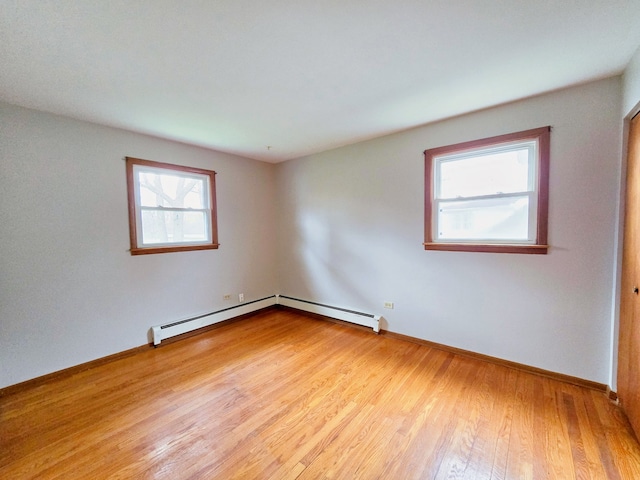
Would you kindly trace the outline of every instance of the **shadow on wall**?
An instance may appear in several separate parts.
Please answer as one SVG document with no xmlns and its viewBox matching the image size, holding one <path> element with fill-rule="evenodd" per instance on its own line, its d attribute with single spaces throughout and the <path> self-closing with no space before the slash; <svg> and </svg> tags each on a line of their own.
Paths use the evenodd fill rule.
<svg viewBox="0 0 640 480">
<path fill-rule="evenodd" d="M 296 295 L 310 299 L 361 310 L 369 304 L 365 290 L 370 290 L 370 283 L 362 286 L 361 278 L 376 278 L 372 263 L 363 252 L 367 249 L 362 240 L 368 237 L 363 231 L 339 227 L 343 222 L 335 218 L 327 218 L 325 211 L 318 214 L 306 211 L 296 213 L 296 223 L 295 247 L 292 260 L 298 270 L 296 277 L 300 283 L 296 285 Z"/>
</svg>

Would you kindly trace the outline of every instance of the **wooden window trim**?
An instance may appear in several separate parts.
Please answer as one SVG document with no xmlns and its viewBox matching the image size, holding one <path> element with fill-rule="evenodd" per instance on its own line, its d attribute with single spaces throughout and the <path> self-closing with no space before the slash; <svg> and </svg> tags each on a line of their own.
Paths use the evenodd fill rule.
<svg viewBox="0 0 640 480">
<path fill-rule="evenodd" d="M 125 157 L 127 182 L 130 240 L 130 251 L 131 255 L 138 255 L 216 249 L 219 248 L 217 226 L 216 184 L 215 183 L 216 172 L 215 171 L 191 167 L 129 157 Z M 210 180 L 209 191 L 209 199 L 211 211 L 210 217 L 211 243 L 191 245 L 171 245 L 161 246 L 139 247 L 137 242 L 138 237 L 136 215 L 134 165 L 138 165 L 180 172 L 194 173 L 208 176 Z"/>
<path fill-rule="evenodd" d="M 540 254 L 547 254 L 549 248 L 547 239 L 548 235 L 549 176 L 550 146 L 550 125 L 539 128 L 476 140 L 425 150 L 425 199 L 424 250 L 431 250 L 499 253 Z M 489 147 L 504 143 L 529 140 L 538 140 L 538 186 L 537 234 L 535 244 L 464 243 L 434 242 L 432 227 L 433 213 L 432 208 L 434 191 L 433 178 L 433 159 L 438 156 L 448 154 Z"/>
</svg>

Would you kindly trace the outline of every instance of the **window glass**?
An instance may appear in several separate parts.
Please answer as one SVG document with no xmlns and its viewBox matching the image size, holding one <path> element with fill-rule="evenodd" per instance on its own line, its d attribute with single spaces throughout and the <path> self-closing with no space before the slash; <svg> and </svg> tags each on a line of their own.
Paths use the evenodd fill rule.
<svg viewBox="0 0 640 480">
<path fill-rule="evenodd" d="M 525 241 L 529 240 L 529 196 L 515 196 L 509 197 L 495 198 L 456 202 L 444 201 L 439 203 L 438 214 L 438 240 L 488 240 Z"/>
<path fill-rule="evenodd" d="M 201 209 L 205 207 L 206 203 L 205 197 L 207 177 L 202 176 L 198 177 L 160 173 L 158 170 L 141 167 L 136 167 L 137 173 L 137 177 L 140 187 L 140 197 L 142 206 L 184 207 Z"/>
<path fill-rule="evenodd" d="M 530 168 L 530 160 L 533 156 L 533 147 L 519 146 L 513 149 L 463 156 L 459 158 L 455 156 L 444 157 L 437 159 L 439 168 L 438 184 L 439 188 L 439 198 L 469 197 L 502 193 L 511 193 L 528 191 L 533 185 Z"/>
<path fill-rule="evenodd" d="M 203 212 L 190 212 L 142 210 L 142 228 L 143 236 L 142 245 L 179 243 L 208 242 L 207 218 Z"/>
</svg>

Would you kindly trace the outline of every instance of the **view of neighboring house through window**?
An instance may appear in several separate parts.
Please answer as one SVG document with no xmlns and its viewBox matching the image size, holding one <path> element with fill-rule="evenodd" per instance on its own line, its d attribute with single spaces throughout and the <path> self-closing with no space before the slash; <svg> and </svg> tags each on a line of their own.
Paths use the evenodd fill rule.
<svg viewBox="0 0 640 480">
<path fill-rule="evenodd" d="M 188 250 L 210 249 L 218 247 L 217 237 L 215 201 L 215 172 L 207 170 L 144 160 L 127 157 L 127 179 L 128 183 L 131 248 L 131 254 L 161 253 Z"/>
<path fill-rule="evenodd" d="M 537 129 L 433 149 L 425 150 L 426 187 L 425 192 L 425 250 L 451 250 L 519 253 L 547 253 L 548 180 L 549 158 L 549 126 Z"/>
</svg>

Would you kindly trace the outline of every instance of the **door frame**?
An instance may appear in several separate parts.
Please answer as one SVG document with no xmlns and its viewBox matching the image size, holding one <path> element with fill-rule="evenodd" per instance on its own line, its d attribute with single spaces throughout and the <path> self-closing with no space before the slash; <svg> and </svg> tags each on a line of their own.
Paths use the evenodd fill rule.
<svg viewBox="0 0 640 480">
<path fill-rule="evenodd" d="M 626 203 L 627 185 L 627 168 L 629 149 L 629 137 L 631 121 L 636 115 L 640 115 L 640 100 L 631 111 L 623 118 L 622 139 L 621 159 L 619 173 L 619 193 L 616 223 L 617 227 L 614 238 L 615 252 L 615 259 L 612 292 L 614 301 L 612 305 L 612 319 L 610 344 L 611 348 L 610 368 L 609 377 L 610 398 L 617 401 L 618 357 L 619 351 L 620 317 L 622 272 Z"/>
</svg>

